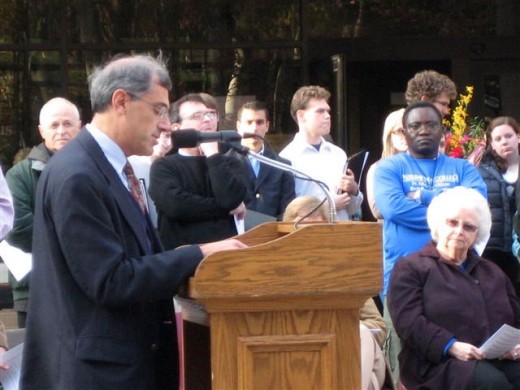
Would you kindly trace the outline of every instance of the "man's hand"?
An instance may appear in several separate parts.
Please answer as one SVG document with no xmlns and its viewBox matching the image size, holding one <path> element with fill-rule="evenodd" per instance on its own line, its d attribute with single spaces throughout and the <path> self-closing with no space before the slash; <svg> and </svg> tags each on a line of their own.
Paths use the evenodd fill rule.
<svg viewBox="0 0 520 390">
<path fill-rule="evenodd" d="M 510 350 L 505 353 L 501 356 L 500 355 L 499 360 L 520 360 L 520 344 L 517 344 Z"/>
<path fill-rule="evenodd" d="M 230 215 L 234 215 L 238 218 L 237 219 L 241 220 L 245 218 L 246 211 L 246 207 L 243 201 L 241 204 L 236 208 L 229 213 Z"/>
<path fill-rule="evenodd" d="M 218 142 L 208 142 L 206 143 L 201 143 L 199 146 L 199 150 L 201 154 L 207 157 L 219 153 Z"/>
<path fill-rule="evenodd" d="M 477 360 L 481 360 L 485 358 L 485 354 L 472 344 L 461 342 L 455 341 L 448 351 L 450 355 L 457 359 L 462 361 Z"/>
<path fill-rule="evenodd" d="M 171 130 L 169 131 L 162 131 L 158 140 L 158 143 L 153 147 L 152 160 L 156 159 L 157 158 L 165 156 L 167 152 L 171 149 L 172 145 L 171 140 Z"/>
<path fill-rule="evenodd" d="M 234 239 L 228 239 L 211 243 L 205 244 L 200 245 L 200 248 L 204 257 L 206 257 L 216 252 L 225 250 L 229 250 L 246 248 L 249 247 L 238 240 Z"/>
<path fill-rule="evenodd" d="M 8 364 L 0 360 L 0 369 L 7 370 L 9 368 Z M 0 347 L 0 355 L 4 354 L 6 351 L 7 350 L 3 347 Z"/>
<path fill-rule="evenodd" d="M 344 209 L 346 209 L 349 204 L 350 204 L 351 198 L 349 194 L 345 192 L 339 195 L 334 195 L 334 201 L 336 208 L 337 211 Z"/>
<path fill-rule="evenodd" d="M 357 196 L 359 191 L 359 188 L 357 182 L 355 181 L 355 177 L 353 173 L 349 168 L 346 173 L 342 176 L 339 186 L 340 189 L 345 193 L 346 193 L 351 196 Z"/>
<path fill-rule="evenodd" d="M 420 195 L 421 197 L 420 190 L 415 190 L 417 191 L 412 191 L 407 193 L 407 197 L 411 199 L 420 203 L 421 200 Z"/>
</svg>

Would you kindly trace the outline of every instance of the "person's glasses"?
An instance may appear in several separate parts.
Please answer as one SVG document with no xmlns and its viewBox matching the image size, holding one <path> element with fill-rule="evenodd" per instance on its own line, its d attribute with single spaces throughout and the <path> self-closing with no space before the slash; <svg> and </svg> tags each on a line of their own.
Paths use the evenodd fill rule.
<svg viewBox="0 0 520 390">
<path fill-rule="evenodd" d="M 196 112 L 188 116 L 183 118 L 182 120 L 192 120 L 201 121 L 205 119 L 206 118 L 209 120 L 213 120 L 217 119 L 217 113 L 214 111 L 203 111 L 199 112 Z"/>
<path fill-rule="evenodd" d="M 162 119 L 167 119 L 169 116 L 169 109 L 168 107 L 161 104 L 155 104 L 148 101 L 134 94 L 128 92 L 128 93 L 131 97 L 144 103 L 151 107 L 155 114 Z"/>
<path fill-rule="evenodd" d="M 402 128 L 396 128 L 398 129 L 394 129 L 390 132 L 393 134 L 397 135 L 401 135 L 401 136 L 405 134 L 405 130 Z"/>
<path fill-rule="evenodd" d="M 432 132 L 437 130 L 440 128 L 440 124 L 437 122 L 430 122 L 422 123 L 418 122 L 414 122 L 407 125 L 407 129 L 413 132 L 419 131 L 423 126 L 427 131 Z"/>
<path fill-rule="evenodd" d="M 472 233 L 476 232 L 478 229 L 478 227 L 472 224 L 468 223 L 462 223 L 462 229 L 467 232 Z M 451 228 L 458 228 L 461 223 L 462 222 L 456 219 L 446 219 L 446 225 L 450 227 Z"/>
<path fill-rule="evenodd" d="M 434 100 L 434 102 L 442 106 L 443 107 L 447 108 L 450 107 L 450 102 L 448 101 L 449 102 L 439 100 L 435 99 L 437 100 Z"/>
</svg>

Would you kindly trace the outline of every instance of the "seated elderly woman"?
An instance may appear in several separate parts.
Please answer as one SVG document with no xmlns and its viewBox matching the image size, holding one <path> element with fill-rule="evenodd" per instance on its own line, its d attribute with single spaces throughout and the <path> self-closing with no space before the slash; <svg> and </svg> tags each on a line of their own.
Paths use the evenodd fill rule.
<svg viewBox="0 0 520 390">
<path fill-rule="evenodd" d="M 392 273 L 388 301 L 389 311 L 402 344 L 402 349 L 399 357 L 401 382 L 408 389 L 520 389 L 520 344 L 515 345 L 498 359 L 486 359 L 485 353 L 478 347 L 505 323 L 520 329 L 520 300 L 516 295 L 509 279 L 495 264 L 478 256 L 473 247 L 488 237 L 491 224 L 491 217 L 487 201 L 474 189 L 456 187 L 443 192 L 432 200 L 427 212 L 427 219 L 433 240 L 421 250 L 398 261 Z"/>
<path fill-rule="evenodd" d="M 386 363 L 381 348 L 386 338 L 386 325 L 372 298 L 369 298 L 360 310 L 361 363 L 362 367 L 362 390 L 380 390 L 384 385 L 388 385 L 385 381 L 385 375 Z M 327 222 L 329 214 L 328 203 L 313 196 L 301 196 L 296 198 L 288 204 L 284 213 L 283 221 L 288 222 Z"/>
</svg>

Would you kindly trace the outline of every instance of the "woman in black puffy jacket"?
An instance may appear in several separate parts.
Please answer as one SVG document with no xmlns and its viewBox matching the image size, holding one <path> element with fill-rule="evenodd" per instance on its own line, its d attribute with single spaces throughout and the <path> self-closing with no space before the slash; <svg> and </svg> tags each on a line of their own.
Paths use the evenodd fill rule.
<svg viewBox="0 0 520 390">
<path fill-rule="evenodd" d="M 478 168 L 487 186 L 489 203 L 492 215 L 492 222 L 491 235 L 482 256 L 492 261 L 500 267 L 512 281 L 519 296 L 520 296 L 520 262 L 513 254 L 512 247 L 513 217 L 516 211 L 515 188 L 518 177 L 520 154 L 519 156 L 520 127 L 517 121 L 511 117 L 497 117 L 490 122 L 487 131 L 487 147 L 481 162 Z"/>
</svg>

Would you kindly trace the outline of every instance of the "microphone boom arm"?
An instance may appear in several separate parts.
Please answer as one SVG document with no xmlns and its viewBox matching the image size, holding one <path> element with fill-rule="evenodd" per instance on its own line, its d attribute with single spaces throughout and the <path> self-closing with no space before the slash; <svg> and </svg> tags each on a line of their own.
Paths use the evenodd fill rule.
<svg viewBox="0 0 520 390">
<path fill-rule="evenodd" d="M 240 148 L 232 143 L 228 143 L 231 147 L 243 154 L 247 151 L 247 155 L 248 155 L 269 166 L 291 173 L 294 177 L 298 178 L 300 176 L 306 179 L 317 183 L 322 190 L 324 192 L 329 203 L 329 223 L 337 223 L 337 214 L 335 204 L 331 194 L 326 185 L 326 184 L 318 180 L 314 179 L 308 175 L 296 169 L 291 166 L 276 160 L 271 159 L 262 155 L 256 154 L 252 152 L 248 149 L 240 145 Z"/>
</svg>

